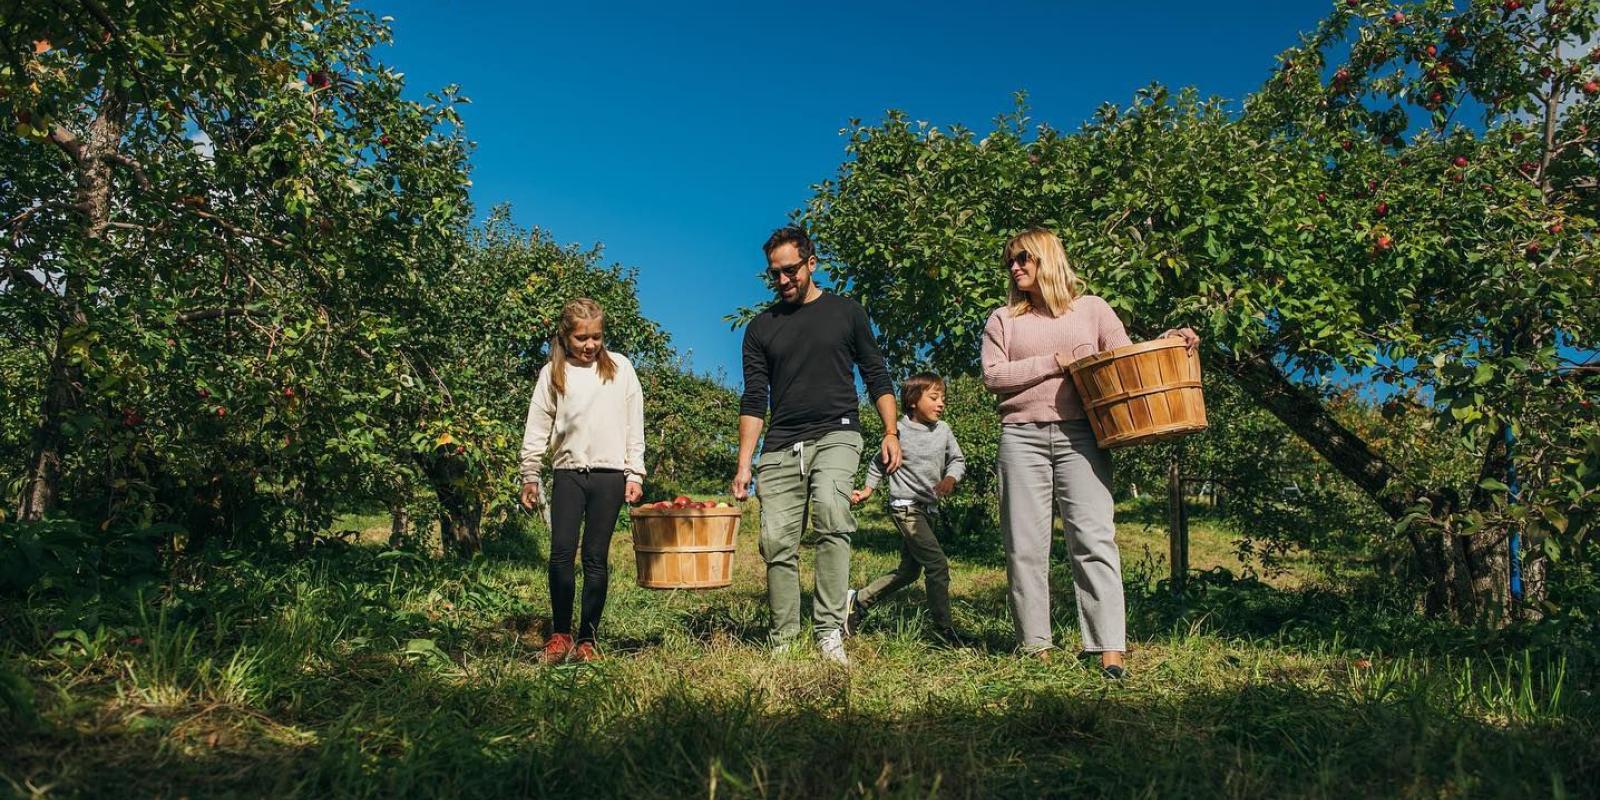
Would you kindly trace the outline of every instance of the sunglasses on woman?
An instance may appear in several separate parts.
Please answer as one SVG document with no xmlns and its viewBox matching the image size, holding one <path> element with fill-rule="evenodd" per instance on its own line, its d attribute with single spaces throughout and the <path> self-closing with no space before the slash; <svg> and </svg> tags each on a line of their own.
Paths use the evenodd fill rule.
<svg viewBox="0 0 1600 800">
<path fill-rule="evenodd" d="M 1007 260 L 1006 264 L 1007 268 L 1014 264 L 1018 264 L 1025 267 L 1035 259 L 1028 251 L 1022 250 L 1014 254 Z"/>
</svg>

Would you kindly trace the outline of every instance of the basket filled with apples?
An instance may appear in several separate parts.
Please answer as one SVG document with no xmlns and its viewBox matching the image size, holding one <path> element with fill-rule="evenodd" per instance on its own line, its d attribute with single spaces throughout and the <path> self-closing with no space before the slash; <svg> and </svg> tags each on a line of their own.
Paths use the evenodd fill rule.
<svg viewBox="0 0 1600 800">
<path fill-rule="evenodd" d="M 725 501 L 695 501 L 680 495 L 672 500 L 643 505 L 631 511 L 634 550 L 636 555 L 638 585 L 645 588 L 660 589 L 705 589 L 726 587 L 732 584 L 733 559 L 742 511 L 738 506 Z"/>
</svg>

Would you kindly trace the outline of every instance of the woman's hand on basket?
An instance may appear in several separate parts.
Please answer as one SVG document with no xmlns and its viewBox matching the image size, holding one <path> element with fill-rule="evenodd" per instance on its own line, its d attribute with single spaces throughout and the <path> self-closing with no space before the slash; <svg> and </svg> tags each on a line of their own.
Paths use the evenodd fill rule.
<svg viewBox="0 0 1600 800">
<path fill-rule="evenodd" d="M 1170 329 L 1162 333 L 1159 338 L 1178 338 L 1183 340 L 1188 351 L 1192 353 L 1200 342 L 1200 338 L 1196 332 L 1190 327 Z"/>
<path fill-rule="evenodd" d="M 642 484 L 636 481 L 627 481 L 625 487 L 624 498 L 626 503 L 631 505 L 636 504 L 642 499 Z"/>
</svg>

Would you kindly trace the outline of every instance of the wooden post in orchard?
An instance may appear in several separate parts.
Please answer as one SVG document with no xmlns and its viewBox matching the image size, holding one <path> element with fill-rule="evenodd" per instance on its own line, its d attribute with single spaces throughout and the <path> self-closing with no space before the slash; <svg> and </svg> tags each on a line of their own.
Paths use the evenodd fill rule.
<svg viewBox="0 0 1600 800">
<path fill-rule="evenodd" d="M 1168 469 L 1169 497 L 1169 537 L 1172 593 L 1179 596 L 1184 592 L 1189 564 L 1189 547 L 1186 511 L 1181 470 L 1181 444 L 1174 446 Z"/>
</svg>

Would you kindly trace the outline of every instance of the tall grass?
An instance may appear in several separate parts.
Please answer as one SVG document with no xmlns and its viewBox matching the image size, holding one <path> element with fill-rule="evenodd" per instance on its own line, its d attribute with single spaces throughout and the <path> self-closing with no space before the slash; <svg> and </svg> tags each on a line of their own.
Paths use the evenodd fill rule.
<svg viewBox="0 0 1600 800">
<path fill-rule="evenodd" d="M 1045 663 L 1012 655 L 1002 573 L 991 553 L 963 554 L 952 563 L 956 620 L 977 635 L 973 648 L 951 649 L 932 644 L 919 588 L 877 608 L 866 633 L 848 643 L 855 665 L 848 673 L 826 668 L 809 651 L 776 658 L 763 649 L 765 605 L 751 519 L 746 519 L 732 588 L 708 592 L 652 592 L 635 587 L 628 538 L 619 534 L 613 553 L 613 590 L 597 665 L 540 667 L 535 658 L 549 623 L 539 538 L 502 540 L 472 563 L 367 547 L 220 555 L 157 591 L 88 601 L 61 590 L 0 602 L 0 681 L 14 710 L 0 732 L 0 787 L 20 796 L 213 796 L 406 797 L 530 795 L 556 797 L 1036 797 L 1087 793 L 1131 797 L 1581 797 L 1600 785 L 1594 653 L 1576 645 L 1443 627 L 1301 575 L 1277 585 L 1205 571 L 1184 599 L 1155 588 L 1164 566 L 1129 555 L 1132 677 L 1114 685 L 1069 656 Z M 899 545 L 874 511 L 857 539 L 856 584 L 893 567 Z M 1077 635 L 1065 567 L 1056 571 L 1056 626 L 1070 654 Z M 1225 551 L 1223 540 L 1196 552 Z"/>
</svg>

